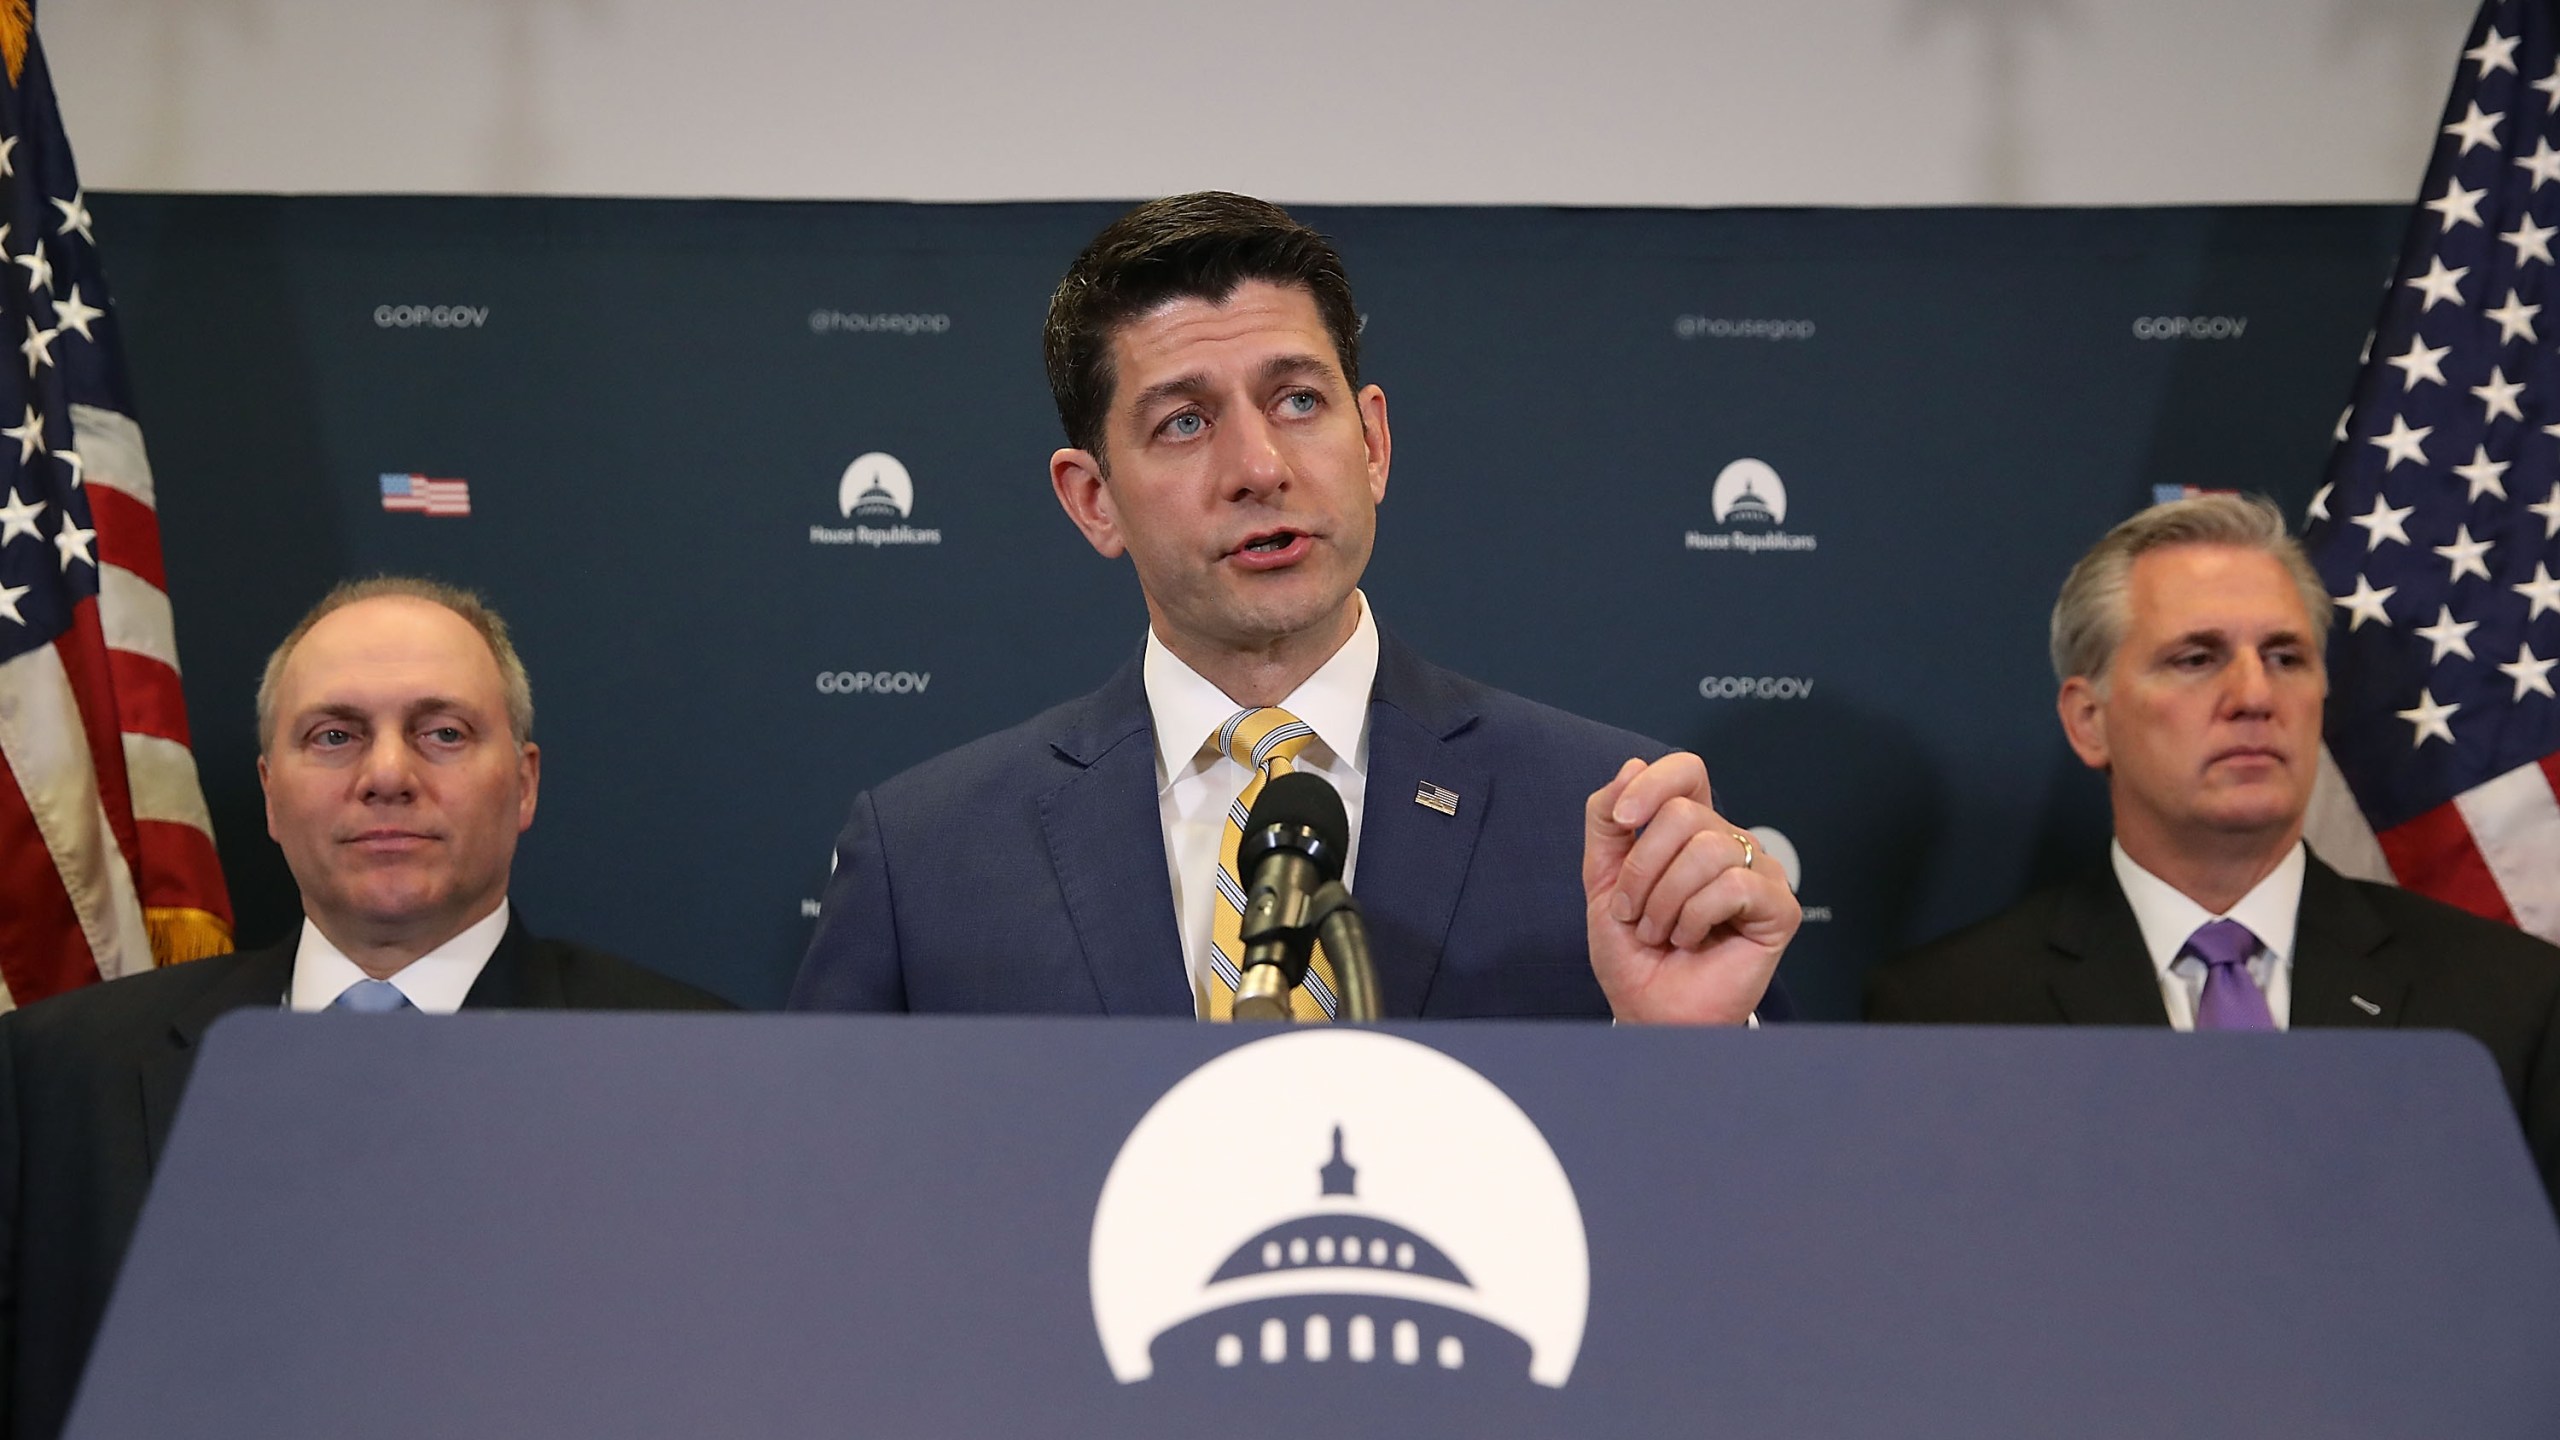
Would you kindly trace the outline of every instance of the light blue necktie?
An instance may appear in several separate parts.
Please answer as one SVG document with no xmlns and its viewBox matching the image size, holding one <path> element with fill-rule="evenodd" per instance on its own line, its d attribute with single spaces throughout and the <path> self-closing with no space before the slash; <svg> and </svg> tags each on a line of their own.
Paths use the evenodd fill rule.
<svg viewBox="0 0 2560 1440">
<path fill-rule="evenodd" d="M 366 979 L 349 986 L 327 1007 L 332 1010 L 366 1014 L 384 1014 L 413 1009 L 412 1003 L 398 987 L 386 981 Z"/>
</svg>

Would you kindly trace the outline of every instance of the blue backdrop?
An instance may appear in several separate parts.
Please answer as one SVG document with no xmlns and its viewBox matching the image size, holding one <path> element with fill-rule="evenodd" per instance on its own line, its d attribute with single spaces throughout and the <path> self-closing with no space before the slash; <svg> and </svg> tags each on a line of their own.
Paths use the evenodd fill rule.
<svg viewBox="0 0 2560 1440">
<path fill-rule="evenodd" d="M 123 196 L 94 197 L 154 465 L 198 756 L 246 943 L 280 937 L 298 914 L 290 878 L 262 829 L 250 704 L 265 651 L 334 579 L 388 568 L 482 587 L 514 624 L 535 680 L 546 787 L 514 884 L 527 919 L 759 1006 L 779 1004 L 809 930 L 832 839 L 859 787 L 1090 687 L 1137 648 L 1145 621 L 1132 576 L 1089 552 L 1049 497 L 1044 462 L 1059 440 L 1037 345 L 1048 292 L 1074 252 L 1122 206 Z M 1382 620 L 1431 657 L 1493 683 L 1700 751 L 1730 817 L 1779 830 L 1796 852 L 1808 922 L 1784 973 L 1810 1016 L 1848 1018 L 1866 967 L 2096 858 L 2106 837 L 2103 789 L 2071 759 L 2054 723 L 2043 627 L 2054 588 L 2082 547 L 2164 485 L 2267 490 L 2297 514 L 2318 481 L 2407 213 L 2401 206 L 2131 210 L 1657 211 L 1306 209 L 1343 248 L 1365 310 L 1366 375 L 1389 394 L 1398 458 L 1367 590 Z M 467 479 L 468 519 L 383 512 L 382 474 Z M 881 452 L 910 477 L 903 507 L 847 513 L 846 467 Z"/>
</svg>

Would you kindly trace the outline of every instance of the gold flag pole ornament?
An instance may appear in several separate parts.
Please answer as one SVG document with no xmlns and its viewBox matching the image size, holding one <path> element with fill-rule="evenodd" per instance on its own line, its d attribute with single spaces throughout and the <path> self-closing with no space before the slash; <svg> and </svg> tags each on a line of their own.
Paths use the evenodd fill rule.
<svg viewBox="0 0 2560 1440">
<path fill-rule="evenodd" d="M 9 84 L 13 87 L 18 83 L 24 67 L 32 24 L 31 0 L 0 0 L 0 60 L 5 62 Z"/>
</svg>

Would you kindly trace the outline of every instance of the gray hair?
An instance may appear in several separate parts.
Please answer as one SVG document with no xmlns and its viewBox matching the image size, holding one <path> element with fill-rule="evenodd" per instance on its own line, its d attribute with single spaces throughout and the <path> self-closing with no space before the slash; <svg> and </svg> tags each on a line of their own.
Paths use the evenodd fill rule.
<svg viewBox="0 0 2560 1440">
<path fill-rule="evenodd" d="M 2316 644 L 2327 632 L 2334 601 L 2297 541 L 2289 535 L 2281 512 L 2270 500 L 2258 495 L 2208 494 L 2151 506 L 2117 525 L 2081 558 L 2064 582 L 2050 617 L 2050 656 L 2058 682 L 2081 676 L 2099 682 L 2132 623 L 2127 595 L 2132 562 L 2147 551 L 2181 545 L 2217 545 L 2255 550 L 2279 560 L 2300 593 L 2313 633 L 2306 638 Z"/>
<path fill-rule="evenodd" d="M 268 658 L 256 696 L 256 718 L 261 752 L 274 740 L 276 692 L 292 651 L 316 624 L 334 612 L 355 603 L 384 597 L 401 597 L 424 601 L 447 609 L 468 624 L 488 646 L 501 676 L 507 717 L 515 742 L 522 745 L 531 738 L 534 714 L 529 676 L 509 636 L 506 622 L 474 591 L 428 579 L 389 574 L 340 583 L 307 612 Z"/>
</svg>

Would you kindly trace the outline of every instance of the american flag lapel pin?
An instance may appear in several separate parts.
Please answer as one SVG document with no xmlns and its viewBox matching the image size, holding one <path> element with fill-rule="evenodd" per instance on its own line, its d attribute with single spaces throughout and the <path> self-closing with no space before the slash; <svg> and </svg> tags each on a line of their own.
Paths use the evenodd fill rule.
<svg viewBox="0 0 2560 1440">
<path fill-rule="evenodd" d="M 1416 804 L 1451 817 L 1456 815 L 1460 797 L 1456 792 L 1430 782 L 1420 782 L 1415 798 Z"/>
</svg>

